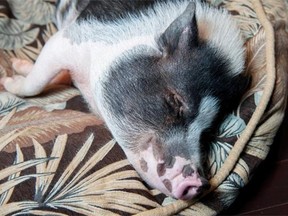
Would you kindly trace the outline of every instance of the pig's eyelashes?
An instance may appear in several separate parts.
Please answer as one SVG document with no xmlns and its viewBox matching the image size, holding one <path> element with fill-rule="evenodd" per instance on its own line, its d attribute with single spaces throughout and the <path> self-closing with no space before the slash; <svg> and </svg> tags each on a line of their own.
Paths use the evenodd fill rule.
<svg viewBox="0 0 288 216">
<path fill-rule="evenodd" d="M 185 103 L 180 95 L 176 93 L 169 92 L 169 93 L 165 95 L 164 99 L 168 109 L 168 115 L 169 115 L 167 119 L 171 120 L 170 121 L 169 123 L 179 123 L 184 119 L 186 107 Z"/>
</svg>

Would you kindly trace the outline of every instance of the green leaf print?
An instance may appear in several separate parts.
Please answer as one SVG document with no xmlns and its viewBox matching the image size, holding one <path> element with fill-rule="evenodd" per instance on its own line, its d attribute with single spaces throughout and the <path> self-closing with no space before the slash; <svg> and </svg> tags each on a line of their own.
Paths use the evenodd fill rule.
<svg viewBox="0 0 288 216">
<path fill-rule="evenodd" d="M 55 7 L 54 5 L 49 3 L 42 0 L 32 0 L 28 1 L 18 0 L 7 0 L 14 16 L 18 19 L 24 22 L 30 23 L 32 24 L 45 25 L 49 23 L 54 21 L 55 13 Z"/>
<path fill-rule="evenodd" d="M 0 44 L 0 48 L 7 50 L 12 50 L 19 49 L 23 47 L 28 44 L 32 43 L 37 37 L 39 33 L 39 28 L 28 29 L 31 27 L 31 26 L 20 21 L 13 19 L 2 18 L 1 20 L 0 18 L 0 39 L 1 37 Z"/>
</svg>

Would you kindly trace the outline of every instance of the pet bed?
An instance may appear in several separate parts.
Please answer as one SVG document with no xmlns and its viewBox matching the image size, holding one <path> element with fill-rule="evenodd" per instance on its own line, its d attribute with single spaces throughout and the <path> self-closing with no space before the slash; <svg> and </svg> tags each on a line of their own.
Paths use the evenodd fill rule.
<svg viewBox="0 0 288 216">
<path fill-rule="evenodd" d="M 187 202 L 174 200 L 147 186 L 141 179 L 126 159 L 121 149 L 113 139 L 103 122 L 90 113 L 78 90 L 70 86 L 51 85 L 39 96 L 28 98 L 19 98 L 1 89 L 0 94 L 0 211 L 2 215 L 129 215 L 133 214 L 154 215 L 214 215 L 226 208 L 235 200 L 240 189 L 246 185 L 260 163 L 266 158 L 275 135 L 284 116 L 287 94 L 287 75 L 288 65 L 287 61 L 288 33 L 288 1 L 259 0 L 208 0 L 211 6 L 227 8 L 238 23 L 246 43 L 246 73 L 251 76 L 251 86 L 244 96 L 237 109 L 226 118 L 219 129 L 216 140 L 212 143 L 209 155 L 210 175 L 213 190 L 201 199 Z M 55 0 L 32 0 L 23 2 L 23 0 L 0 1 L 0 76 L 12 76 L 10 57 L 16 57 L 34 61 L 47 40 L 57 31 L 53 21 L 55 10 Z M 263 5 L 265 12 L 261 11 Z"/>
</svg>

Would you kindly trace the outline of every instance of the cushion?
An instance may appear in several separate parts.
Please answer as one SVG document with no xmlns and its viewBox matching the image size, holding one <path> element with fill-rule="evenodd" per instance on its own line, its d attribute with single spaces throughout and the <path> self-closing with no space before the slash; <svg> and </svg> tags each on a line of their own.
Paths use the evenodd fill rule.
<svg viewBox="0 0 288 216">
<path fill-rule="evenodd" d="M 275 32 L 275 44 L 276 78 L 271 96 L 266 100 L 268 106 L 253 130 L 244 148 L 229 174 L 217 188 L 199 200 L 190 202 L 176 201 L 147 186 L 129 163 L 120 147 L 114 140 L 102 121 L 90 113 L 78 90 L 72 86 L 50 85 L 44 92 L 37 96 L 28 98 L 19 98 L 7 92 L 0 86 L 0 212 L 4 215 L 15 214 L 48 215 L 102 215 L 106 214 L 127 215 L 136 214 L 159 215 L 175 214 L 184 215 L 214 215 L 231 205 L 239 192 L 248 182 L 259 165 L 266 157 L 284 115 L 287 97 L 288 15 L 288 0 L 263 0 L 263 5 Z M 258 19 L 251 0 L 207 0 L 212 6 L 225 8 L 230 11 L 238 24 L 246 43 L 246 67 L 245 72 L 251 76 L 251 84 L 238 107 L 223 122 L 218 130 L 216 140 L 212 142 L 209 154 L 209 167 L 211 180 L 226 162 L 229 154 L 245 132 L 254 113 L 261 102 L 269 79 L 267 65 L 267 32 Z M 15 57 L 35 61 L 45 43 L 57 30 L 53 22 L 55 10 L 55 0 L 34 0 L 28 1 L 18 0 L 0 1 L 0 77 L 13 75 L 10 58 Z"/>
</svg>

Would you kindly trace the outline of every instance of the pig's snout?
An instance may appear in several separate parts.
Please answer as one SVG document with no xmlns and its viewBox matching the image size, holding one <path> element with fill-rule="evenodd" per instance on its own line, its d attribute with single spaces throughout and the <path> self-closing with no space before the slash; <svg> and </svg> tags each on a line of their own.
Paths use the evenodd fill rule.
<svg viewBox="0 0 288 216">
<path fill-rule="evenodd" d="M 133 164 L 136 169 L 143 179 L 151 186 L 158 189 L 165 194 L 173 197 L 177 199 L 185 200 L 189 200 L 201 194 L 206 190 L 210 188 L 209 182 L 199 174 L 199 169 L 195 162 L 180 156 L 175 156 L 161 157 L 158 155 L 155 156 L 155 152 L 150 145 L 147 149 L 140 152 L 140 156 L 129 151 L 125 151 L 127 156 Z"/>
<path fill-rule="evenodd" d="M 206 190 L 210 188 L 210 184 L 205 178 L 201 177 L 196 168 L 191 162 L 183 158 L 176 156 L 174 160 L 172 165 L 167 166 L 167 164 L 158 164 L 158 173 L 163 183 L 166 188 L 174 198 L 184 200 L 188 200 L 192 199 L 202 193 Z M 163 169 L 159 169 L 160 166 Z"/>
<path fill-rule="evenodd" d="M 208 181 L 200 177 L 188 176 L 182 180 L 183 181 L 179 183 L 172 192 L 172 194 L 175 198 L 183 200 L 189 200 L 195 197 L 200 194 L 204 191 L 210 188 L 210 185 Z"/>
</svg>

